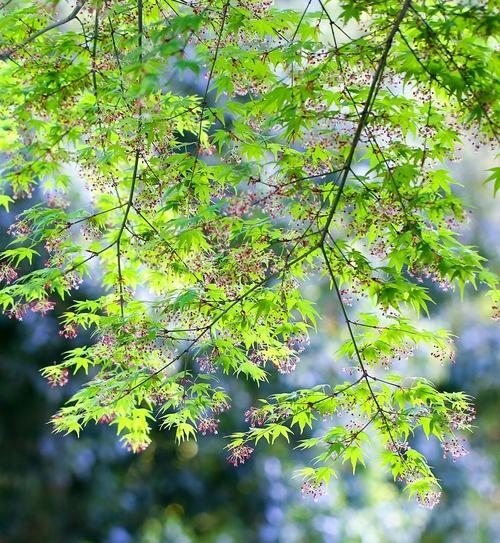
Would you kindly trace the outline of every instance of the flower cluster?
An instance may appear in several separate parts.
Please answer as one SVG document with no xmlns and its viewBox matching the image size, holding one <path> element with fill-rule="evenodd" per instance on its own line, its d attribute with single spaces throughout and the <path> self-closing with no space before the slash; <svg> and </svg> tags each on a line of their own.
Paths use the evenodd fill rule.
<svg viewBox="0 0 500 543">
<path fill-rule="evenodd" d="M 0 281 L 4 281 L 7 285 L 11 283 L 17 279 L 18 275 L 14 268 L 8 264 L 6 263 L 1 263 L 0 266 Z"/>
<path fill-rule="evenodd" d="M 448 458 L 446 457 L 451 456 L 452 461 L 454 462 L 458 459 L 468 455 L 469 451 L 465 447 L 466 443 L 464 439 L 453 438 L 449 440 L 445 440 L 442 444 L 443 450 L 443 458 Z"/>
<path fill-rule="evenodd" d="M 69 373 L 67 368 L 63 368 L 56 374 L 52 374 L 47 377 L 47 381 L 52 388 L 59 386 L 61 387 L 67 384 L 69 377 Z"/>
<path fill-rule="evenodd" d="M 55 308 L 55 303 L 44 298 L 44 299 L 35 300 L 31 302 L 22 304 L 22 303 L 15 304 L 12 308 L 6 311 L 7 318 L 13 318 L 17 320 L 22 321 L 27 312 L 30 310 L 35 313 L 39 313 L 44 316 Z"/>
<path fill-rule="evenodd" d="M 100 417 L 98 421 L 99 424 L 109 424 L 116 418 L 116 414 L 112 413 L 108 414 L 105 414 Z"/>
<path fill-rule="evenodd" d="M 396 347 L 391 347 L 391 355 L 381 355 L 379 359 L 380 364 L 386 369 L 390 368 L 395 360 L 400 361 L 406 361 L 414 355 L 414 345 L 408 343 L 404 343 L 406 344 Z"/>
<path fill-rule="evenodd" d="M 434 345 L 433 349 L 430 353 L 430 356 L 437 360 L 443 365 L 447 363 L 455 364 L 456 357 L 455 352 L 453 346 L 453 341 L 448 339 L 449 347 L 445 347 L 438 345 Z"/>
<path fill-rule="evenodd" d="M 351 307 L 355 302 L 360 300 L 361 293 L 360 289 L 354 287 L 349 288 L 344 288 L 340 290 L 341 300 L 344 305 Z"/>
<path fill-rule="evenodd" d="M 83 281 L 81 275 L 76 271 L 72 271 L 64 274 L 63 278 L 63 282 L 65 286 L 68 290 L 78 290 Z"/>
<path fill-rule="evenodd" d="M 229 410 L 232 406 L 225 400 L 217 400 L 212 403 L 211 408 L 213 414 L 216 415 Z"/>
<path fill-rule="evenodd" d="M 268 414 L 263 409 L 259 409 L 255 407 L 252 407 L 246 411 L 244 415 L 245 419 L 244 418 L 245 422 L 248 422 L 251 427 L 259 426 L 263 426 L 267 422 L 268 418 Z"/>
<path fill-rule="evenodd" d="M 212 417 L 204 417 L 198 421 L 197 427 L 200 432 L 204 435 L 209 434 L 218 434 L 218 428 L 220 421 Z"/>
<path fill-rule="evenodd" d="M 316 503 L 320 497 L 326 495 L 327 490 L 326 485 L 323 481 L 319 482 L 315 482 L 305 481 L 301 488 L 301 493 L 304 498 L 308 496 L 312 498 Z"/>
<path fill-rule="evenodd" d="M 441 491 L 434 490 L 434 491 L 417 492 L 417 503 L 423 507 L 428 509 L 432 509 L 439 504 L 442 495 Z"/>
<path fill-rule="evenodd" d="M 29 304 L 16 303 L 9 309 L 5 312 L 6 316 L 10 319 L 14 319 L 20 321 L 22 321 L 30 307 Z"/>
<path fill-rule="evenodd" d="M 18 238 L 30 236 L 32 232 L 32 228 L 29 226 L 28 221 L 22 219 L 18 216 L 15 220 L 9 227 L 7 230 L 7 233 L 12 236 Z"/>
<path fill-rule="evenodd" d="M 390 451 L 399 455 L 401 455 L 407 452 L 410 447 L 408 443 L 409 442 L 403 441 L 390 440 L 385 444 L 386 449 Z"/>
<path fill-rule="evenodd" d="M 422 483 L 426 477 L 433 479 L 433 477 L 427 466 L 425 466 L 422 472 L 422 465 L 419 469 L 415 466 L 407 465 L 405 464 L 403 469 L 397 478 L 397 479 L 405 484 L 410 485 L 413 483 Z M 441 493 L 438 489 L 439 487 L 437 481 L 434 480 L 434 484 L 425 490 L 421 489 L 417 489 L 416 494 L 417 503 L 425 508 L 432 509 L 439 503 L 441 497 Z"/>
<path fill-rule="evenodd" d="M 236 467 L 240 464 L 244 464 L 251 456 L 254 450 L 254 449 L 248 446 L 244 445 L 240 445 L 231 449 L 231 454 L 227 458 L 229 463 Z"/>
<path fill-rule="evenodd" d="M 136 454 L 138 454 L 145 451 L 149 446 L 151 442 L 145 442 L 137 443 L 129 441 L 125 441 L 125 447 L 127 451 L 132 452 Z"/>
<path fill-rule="evenodd" d="M 263 17 L 269 10 L 272 6 L 275 0 L 238 0 L 237 5 L 243 8 L 248 10 L 256 17 Z"/>
<path fill-rule="evenodd" d="M 301 354 L 310 343 L 309 337 L 300 335 L 302 336 L 290 336 L 287 340 L 287 344 L 286 342 L 288 348 L 294 350 L 298 353 Z"/>
<path fill-rule="evenodd" d="M 430 266 L 418 268 L 414 267 L 409 269 L 408 272 L 409 275 L 416 278 L 418 283 L 423 283 L 425 279 L 429 280 L 445 292 L 453 289 L 453 285 L 451 281 L 447 278 L 443 276 L 441 272 L 435 267 Z"/>
<path fill-rule="evenodd" d="M 47 207 L 51 208 L 64 208 L 69 207 L 70 203 L 67 198 L 62 194 L 56 193 L 52 193 L 46 196 Z"/>
<path fill-rule="evenodd" d="M 496 322 L 500 322 L 500 304 L 495 303 L 495 304 L 492 305 L 491 312 L 491 318 Z"/>
<path fill-rule="evenodd" d="M 216 357 L 214 352 L 197 358 L 197 363 L 201 372 L 212 374 L 216 373 L 217 369 L 215 362 Z"/>
<path fill-rule="evenodd" d="M 290 355 L 280 359 L 275 363 L 278 372 L 283 375 L 286 375 L 294 372 L 298 363 L 300 359 L 296 354 L 292 353 Z"/>
<path fill-rule="evenodd" d="M 459 430 L 469 428 L 471 424 L 476 417 L 476 411 L 474 407 L 469 405 L 465 405 L 462 409 L 453 409 L 448 412 L 448 423 L 450 427 L 454 430 Z"/>
<path fill-rule="evenodd" d="M 44 316 L 50 311 L 54 310 L 55 306 L 55 302 L 50 301 L 46 299 L 41 299 L 30 303 L 30 307 L 33 312 L 37 312 Z"/>
<path fill-rule="evenodd" d="M 76 338 L 78 334 L 78 330 L 76 324 L 74 323 L 69 322 L 69 323 L 64 324 L 62 329 L 59 331 L 59 335 L 62 336 L 67 339 L 72 339 Z"/>
</svg>

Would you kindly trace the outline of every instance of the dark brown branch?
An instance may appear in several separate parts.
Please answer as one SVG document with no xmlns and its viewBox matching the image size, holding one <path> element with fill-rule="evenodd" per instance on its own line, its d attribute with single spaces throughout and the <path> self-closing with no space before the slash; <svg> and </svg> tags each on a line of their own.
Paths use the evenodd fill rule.
<svg viewBox="0 0 500 543">
<path fill-rule="evenodd" d="M 346 310 L 337 282 L 324 246 L 322 246 L 321 249 L 329 274 L 332 283 L 345 321 L 349 332 L 359 366 L 369 391 L 377 410 L 381 416 L 387 431 L 390 440 L 396 450 L 399 450 L 396 444 L 390 425 L 370 382 L 371 376 L 368 374 L 356 341 L 349 317 Z M 403 462 L 406 462 L 400 451 L 399 454 Z"/>
<path fill-rule="evenodd" d="M 320 244 L 324 243 L 330 226 L 339 203 L 350 171 L 353 159 L 363 131 L 367 123 L 372 106 L 379 89 L 382 77 L 387 61 L 388 56 L 395 36 L 411 4 L 411 0 L 405 0 L 405 1 L 393 25 L 390 33 L 387 39 L 383 52 L 373 76 L 369 91 L 350 149 L 339 184 L 335 199 L 332 205 L 322 233 Z"/>
</svg>

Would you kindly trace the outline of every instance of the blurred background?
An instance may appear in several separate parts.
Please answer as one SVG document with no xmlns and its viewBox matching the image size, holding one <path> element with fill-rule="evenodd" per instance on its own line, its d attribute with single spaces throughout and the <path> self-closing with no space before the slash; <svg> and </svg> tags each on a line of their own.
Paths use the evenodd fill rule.
<svg viewBox="0 0 500 543">
<path fill-rule="evenodd" d="M 57 313 L 41 318 L 31 314 L 23 323 L 0 317 L 0 543 L 338 543 L 491 543 L 500 541 L 499 437 L 500 336 L 497 323 L 490 319 L 491 305 L 481 292 L 468 291 L 461 303 L 458 296 L 435 293 L 440 299 L 428 325 L 450 325 L 457 338 L 457 359 L 455 365 L 442 366 L 419 354 L 397 370 L 409 375 L 425 375 L 447 390 L 463 390 L 474 397 L 478 413 L 476 431 L 470 437 L 471 454 L 455 464 L 442 458 L 442 451 L 438 443 L 417 437 L 414 445 L 427 453 L 443 485 L 443 502 L 432 511 L 424 510 L 405 497 L 374 461 L 353 477 L 348 468 L 340 470 L 340 478 L 331 483 L 328 495 L 315 502 L 301 498 L 299 479 L 292 478 L 293 471 L 306 461 L 305 454 L 278 447 L 259 446 L 251 461 L 235 470 L 225 459 L 224 440 L 206 436 L 177 448 L 170 433 L 156 429 L 152 446 L 139 456 L 126 452 L 110 427 L 90 427 L 79 438 L 52 434 L 47 422 L 64 400 L 77 389 L 82 380 L 72 379 L 65 388 L 52 389 L 40 375 L 38 369 L 60 358 L 62 352 L 88 337 L 69 342 L 58 335 Z M 257 391 L 243 383 L 227 382 L 233 396 L 233 409 L 221 422 L 222 435 L 244 428 L 243 411 L 268 392 L 343 380 L 342 367 L 348 363 L 334 357 L 343 329 L 337 306 L 323 292 L 321 282 L 306 286 L 323 319 L 295 374 L 271 382 L 266 390 Z M 452 166 L 463 186 L 458 190 L 473 210 L 470 222 L 462 227 L 462 238 L 478 247 L 494 263 L 499 261 L 500 214 L 492 195 L 492 186 L 481 184 L 491 163 L 491 156 L 466 150 L 462 160 Z M 0 217 L 0 240 L 3 246 L 9 219 L 4 212 Z M 77 296 L 93 295 L 88 289 Z"/>
</svg>

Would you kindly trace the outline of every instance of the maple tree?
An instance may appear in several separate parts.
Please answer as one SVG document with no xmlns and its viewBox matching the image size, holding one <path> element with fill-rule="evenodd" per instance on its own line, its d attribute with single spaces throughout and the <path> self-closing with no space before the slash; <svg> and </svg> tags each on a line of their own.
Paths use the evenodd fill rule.
<svg viewBox="0 0 500 543">
<path fill-rule="evenodd" d="M 497 146 L 496 98 L 498 62 L 494 48 L 498 20 L 489 3 L 386 1 L 305 2 L 301 11 L 276 7 L 268 0 L 199 0 L 78 1 L 72 7 L 52 2 L 11 0 L 2 6 L 0 53 L 0 149 L 3 153 L 0 202 L 7 211 L 14 200 L 39 196 L 7 229 L 13 241 L 0 255 L 0 305 L 8 316 L 19 319 L 29 310 L 44 315 L 61 299 L 76 297 L 70 311 L 64 313 L 60 334 L 71 340 L 83 329 L 91 331 L 95 341 L 68 351 L 63 360 L 42 370 L 51 386 L 63 386 L 76 371 L 90 373 L 90 379 L 52 419 L 55 431 L 78 433 L 89 422 L 112 424 L 130 450 L 138 453 L 148 446 L 154 420 L 174 431 L 177 442 L 218 431 L 219 416 L 231 403 L 223 374 L 261 382 L 272 373 L 292 373 L 321 317 L 302 287 L 310 281 L 325 280 L 344 320 L 346 337 L 334 360 L 347 359 L 351 365 L 345 381 L 271 395 L 244 413 L 249 430 L 229 436 L 228 460 L 236 466 L 248 460 L 258 442 L 284 440 L 315 452 L 312 464 L 300 471 L 303 493 L 318 498 L 335 474 L 335 461 L 365 464 L 369 442 L 382 443 L 381 461 L 421 504 L 431 507 L 439 501 L 439 484 L 425 458 L 408 442 L 416 431 L 438 439 L 453 460 L 467 453 L 458 431 L 469 430 L 476 412 L 463 392 L 441 392 L 424 378 L 404 379 L 390 367 L 395 359 L 410 359 L 416 347 L 428 345 L 430 360 L 453 361 L 452 337 L 446 330 L 429 330 L 424 323 L 435 289 L 463 291 L 467 284 L 489 289 L 493 317 L 498 318 L 497 279 L 474 248 L 460 243 L 458 231 L 468 214 L 453 188 L 449 162 L 458 156 L 464 138 L 479 146 Z M 79 301 L 74 292 L 87 276 L 102 285 L 103 295 Z M 203 90 L 185 90 L 185 81 L 200 79 Z M 34 258 L 42 256 L 46 264 L 33 270 Z M 495 170 L 488 180 L 499 184 Z"/>
</svg>

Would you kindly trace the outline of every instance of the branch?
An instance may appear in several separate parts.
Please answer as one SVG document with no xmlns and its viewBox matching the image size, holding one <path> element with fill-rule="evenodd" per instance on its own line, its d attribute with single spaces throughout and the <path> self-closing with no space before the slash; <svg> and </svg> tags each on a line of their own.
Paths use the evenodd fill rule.
<svg viewBox="0 0 500 543">
<path fill-rule="evenodd" d="M 9 58 L 14 53 L 22 49 L 27 45 L 35 40 L 42 35 L 75 19 L 87 1 L 88 0 L 77 0 L 75 7 L 69 15 L 61 19 L 50 24 L 44 28 L 36 32 L 27 38 L 21 43 L 7 50 L 6 52 L 0 53 L 0 60 L 5 60 Z"/>
<path fill-rule="evenodd" d="M 339 184 L 339 187 L 334 201 L 330 209 L 330 212 L 324 227 L 320 242 L 323 245 L 344 189 L 354 156 L 356 150 L 360 140 L 362 132 L 366 124 L 375 98 L 378 92 L 393 40 L 411 4 L 411 0 L 405 0 L 401 10 L 398 15 L 387 38 L 383 53 L 375 71 L 366 101 L 355 133 Z"/>
<path fill-rule="evenodd" d="M 357 360 L 368 389 L 369 393 L 372 398 L 378 412 L 381 416 L 388 435 L 391 442 L 394 446 L 396 451 L 398 449 L 389 422 L 382 408 L 370 382 L 371 377 L 368 373 L 362 359 L 354 334 L 349 317 L 346 310 L 339 288 L 324 246 L 322 246 L 321 249 L 328 271 L 346 323 L 354 348 Z M 399 454 L 404 464 L 405 460 L 400 451 Z"/>
<path fill-rule="evenodd" d="M 199 126 L 197 138 L 197 143 L 195 153 L 195 157 L 191 175 L 188 185 L 189 190 L 190 189 L 193 181 L 197 164 L 198 164 L 201 144 L 201 138 L 203 130 L 203 119 L 205 111 L 207 107 L 207 102 L 209 90 L 219 52 L 221 42 L 229 6 L 229 0 L 224 4 L 220 29 L 217 37 L 217 41 L 213 59 L 201 105 L 201 109 L 199 121 Z"/>
<path fill-rule="evenodd" d="M 140 135 L 142 127 L 142 106 L 140 106 L 139 111 L 137 129 L 137 138 L 132 179 L 128 200 L 122 222 L 116 241 L 117 260 L 118 272 L 118 280 L 120 308 L 121 317 L 124 318 L 124 309 L 123 282 L 121 264 L 121 238 L 127 222 L 129 213 L 133 203 L 135 189 L 137 178 L 139 161 L 141 156 L 140 149 Z M 139 61 L 142 65 L 143 55 L 142 47 L 143 29 L 143 4 L 142 0 L 138 0 L 137 5 L 138 14 L 137 17 L 138 42 L 137 43 L 139 51 Z"/>
<path fill-rule="evenodd" d="M 129 213 L 132 206 L 137 177 L 140 152 L 138 147 L 135 154 L 134 165 L 131 186 L 128 200 L 127 202 L 125 211 L 118 235 L 116 240 L 118 269 L 118 277 L 120 297 L 120 302 L 121 316 L 124 317 L 123 305 L 124 307 L 123 294 L 123 290 L 121 268 L 121 246 L 120 248 L 121 237 L 125 228 Z"/>
</svg>

